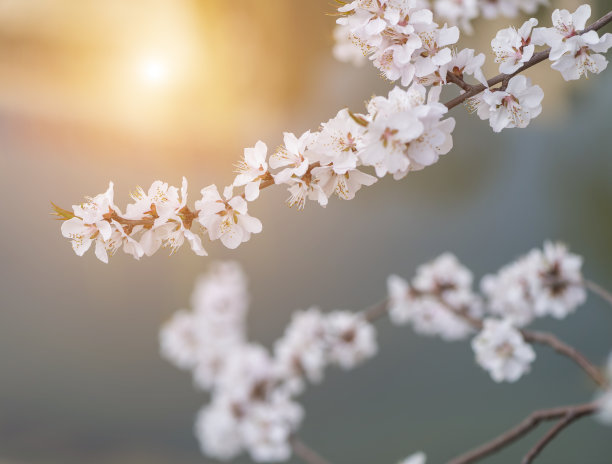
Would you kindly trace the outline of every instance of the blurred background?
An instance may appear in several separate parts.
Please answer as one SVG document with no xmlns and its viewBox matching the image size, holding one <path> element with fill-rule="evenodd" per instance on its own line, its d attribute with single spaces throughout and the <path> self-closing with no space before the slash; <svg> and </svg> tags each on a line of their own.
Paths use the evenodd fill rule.
<svg viewBox="0 0 612 464">
<path fill-rule="evenodd" d="M 267 189 L 250 210 L 264 222 L 264 232 L 234 251 L 208 244 L 209 258 L 197 258 L 187 247 L 170 258 L 163 252 L 139 262 L 119 253 L 105 266 L 90 253 L 78 259 L 50 215 L 50 200 L 67 207 L 106 189 L 109 180 L 116 182 L 116 202 L 123 207 L 132 188 L 161 179 L 178 186 L 183 175 L 190 180 L 192 201 L 204 185 L 229 183 L 243 148 L 263 139 L 272 149 L 282 143 L 282 132 L 315 129 L 344 106 L 360 112 L 364 101 L 391 88 L 369 64 L 359 69 L 335 61 L 331 55 L 334 6 L 330 0 L 174 0 L 88 1 L 0 0 L 0 164 L 2 200 L 0 255 L 0 464 L 192 464 L 209 462 L 200 453 L 192 431 L 195 413 L 208 399 L 193 389 L 189 376 L 160 359 L 158 352 L 158 328 L 175 310 L 187 306 L 195 277 L 215 259 L 236 259 L 247 269 L 251 287 L 250 337 L 269 346 L 280 335 L 293 310 L 316 304 L 325 309 L 362 309 L 384 297 L 386 276 L 392 272 L 411 278 L 417 265 L 451 250 L 480 278 L 549 238 L 563 240 L 585 258 L 585 275 L 612 289 L 612 161 L 611 144 L 612 70 L 579 82 L 567 83 L 544 63 L 528 73 L 545 90 L 544 111 L 527 129 L 494 134 L 486 123 L 456 107 L 455 148 L 436 165 L 397 182 L 386 178 L 348 202 L 335 199 L 324 209 L 310 203 L 302 213 L 284 206 L 285 190 Z M 322 386 L 311 388 L 302 399 L 307 412 L 300 436 L 336 464 L 394 463 L 414 451 L 425 450 L 433 464 L 457 455 L 509 428 L 534 409 L 588 401 L 594 392 L 589 380 L 570 362 L 539 346 L 533 372 L 514 385 L 496 385 L 475 363 L 468 343 L 449 344 L 380 322 L 380 355 L 351 373 L 331 370 Z M 538 327 L 553 331 L 600 364 L 612 349 L 612 309 L 592 295 L 585 306 L 563 322 L 543 320 Z M 563 433 L 537 460 L 543 464 L 612 463 L 612 430 L 586 418 Z M 477 35 L 464 42 L 486 52 L 497 29 L 524 21 L 524 17 L 492 23 L 476 22 Z M 545 428 L 484 462 L 516 463 Z M 592 20 L 610 4 L 606 0 L 595 6 Z M 578 2 L 553 2 L 551 6 L 575 8 Z M 539 12 L 548 25 L 550 9 Z"/>
</svg>

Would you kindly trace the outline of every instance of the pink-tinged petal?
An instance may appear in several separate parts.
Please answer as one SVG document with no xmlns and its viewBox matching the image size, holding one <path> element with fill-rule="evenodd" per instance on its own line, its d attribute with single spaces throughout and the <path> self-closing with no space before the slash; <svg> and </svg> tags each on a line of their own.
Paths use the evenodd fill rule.
<svg viewBox="0 0 612 464">
<path fill-rule="evenodd" d="M 428 24 L 432 23 L 433 19 L 433 14 L 431 10 L 427 9 L 421 9 L 411 13 L 410 18 L 410 24 L 416 24 L 421 23 Z"/>
<path fill-rule="evenodd" d="M 140 240 L 140 244 L 144 253 L 148 256 L 152 256 L 156 252 L 158 251 L 161 245 L 162 241 L 157 233 L 152 230 L 148 230 L 143 233 Z"/>
<path fill-rule="evenodd" d="M 104 242 L 98 239 L 97 241 L 96 239 L 95 253 L 96 257 L 101 261 L 105 263 L 108 263 L 108 256 Z"/>
<path fill-rule="evenodd" d="M 181 195 L 181 202 L 180 204 L 181 208 L 185 206 L 187 201 L 188 193 L 187 188 L 188 190 L 188 183 L 187 179 L 184 177 L 182 178 Z"/>
<path fill-rule="evenodd" d="M 247 203 L 245 199 L 239 196 L 237 196 L 228 201 L 229 204 L 234 210 L 240 214 L 246 214 L 248 209 L 248 207 Z"/>
<path fill-rule="evenodd" d="M 238 224 L 245 229 L 248 233 L 260 233 L 263 227 L 261 221 L 258 219 L 248 215 L 241 215 L 238 219 Z"/>
<path fill-rule="evenodd" d="M 538 20 L 534 18 L 531 18 L 528 20 L 519 28 L 518 33 L 521 37 L 522 38 L 526 39 L 530 34 L 533 28 L 534 27 L 538 24 Z"/>
<path fill-rule="evenodd" d="M 88 234 L 88 227 L 84 225 L 82 219 L 75 217 L 70 219 L 63 222 L 61 226 L 61 231 L 63 236 L 67 238 L 71 238 L 75 235 L 83 235 Z"/>
<path fill-rule="evenodd" d="M 261 180 L 256 180 L 258 181 L 248 183 L 245 187 L 245 197 L 247 201 L 253 201 L 259 197 Z"/>
<path fill-rule="evenodd" d="M 241 227 L 236 224 L 232 224 L 232 226 L 219 237 L 224 246 L 230 249 L 234 249 L 238 247 L 242 242 L 243 235 L 243 231 Z"/>
<path fill-rule="evenodd" d="M 590 47 L 592 50 L 598 53 L 604 53 L 608 51 L 608 49 L 612 47 L 612 34 L 606 33 L 595 43 L 593 43 Z"/>
<path fill-rule="evenodd" d="M 431 59 L 434 64 L 438 66 L 441 66 L 445 64 L 450 62 L 452 58 L 452 53 L 450 49 L 448 48 L 443 48 L 434 56 Z"/>
<path fill-rule="evenodd" d="M 371 21 L 369 21 L 365 28 L 365 32 L 369 35 L 376 35 L 380 33 L 385 29 L 387 25 L 386 21 L 380 18 L 378 18 Z"/>
<path fill-rule="evenodd" d="M 454 44 L 458 41 L 460 33 L 458 27 L 454 26 L 449 28 L 443 28 L 440 30 L 438 42 L 439 46 L 444 46 Z"/>
<path fill-rule="evenodd" d="M 110 223 L 106 221 L 100 221 L 95 224 L 102 237 L 105 241 L 109 239 L 112 233 L 113 229 Z"/>
<path fill-rule="evenodd" d="M 201 190 L 202 197 L 201 202 L 215 202 L 221 200 L 221 197 L 219 193 L 216 185 L 213 184 L 206 187 Z"/>
<path fill-rule="evenodd" d="M 294 154 L 299 152 L 299 145 L 298 140 L 294 134 L 288 132 L 284 132 L 283 138 L 284 144 L 285 147 L 288 152 Z"/>
<path fill-rule="evenodd" d="M 78 256 L 82 256 L 90 247 L 93 240 L 88 237 L 83 237 L 81 238 L 73 239 L 71 243 L 73 249 Z"/>
<path fill-rule="evenodd" d="M 591 8 L 589 4 L 580 5 L 572 15 L 573 23 L 574 27 L 577 31 L 581 31 L 585 28 L 586 22 L 591 15 Z"/>
<path fill-rule="evenodd" d="M 367 186 L 373 185 L 378 179 L 373 176 L 358 170 L 354 170 L 349 173 L 349 178 L 351 178 L 360 184 Z"/>
<path fill-rule="evenodd" d="M 207 252 L 205 250 L 202 245 L 201 238 L 197 235 L 193 233 L 189 230 L 185 230 L 184 233 L 185 237 L 189 242 L 192 250 L 196 255 L 201 256 L 207 256 Z"/>
</svg>

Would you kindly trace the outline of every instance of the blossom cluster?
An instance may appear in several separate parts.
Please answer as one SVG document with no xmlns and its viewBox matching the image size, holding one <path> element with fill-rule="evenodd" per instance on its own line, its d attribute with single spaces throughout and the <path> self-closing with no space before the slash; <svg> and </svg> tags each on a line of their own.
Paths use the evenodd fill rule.
<svg viewBox="0 0 612 464">
<path fill-rule="evenodd" d="M 85 203 L 73 206 L 72 212 L 55 207 L 56 214 L 63 220 L 62 234 L 71 240 L 74 251 L 80 256 L 95 242 L 96 256 L 104 262 L 108 262 L 108 252 L 112 253 L 121 248 L 136 258 L 152 255 L 162 247 L 167 247 L 174 251 L 187 241 L 197 255 L 206 255 L 202 239 L 206 234 L 211 241 L 220 240 L 227 248 L 234 249 L 262 230 L 262 222 L 249 214 L 249 203 L 257 199 L 261 189 L 273 184 L 287 186 L 289 193 L 288 204 L 303 209 L 307 200 L 313 200 L 325 207 L 333 194 L 344 200 L 353 199 L 362 186 L 371 186 L 378 178 L 362 169 L 373 169 L 379 178 L 390 173 L 396 180 L 404 177 L 408 172 L 421 169 L 434 163 L 452 148 L 452 132 L 456 123 L 453 118 L 443 118 L 448 109 L 438 101 L 438 94 L 416 83 L 407 89 L 396 87 L 386 97 L 374 96 L 368 104 L 366 114 L 354 114 L 345 108 L 314 132 L 308 131 L 299 136 L 285 132 L 283 145 L 268 156 L 268 147 L 261 140 L 253 147 L 244 149 L 244 158 L 237 164 L 237 174 L 232 184 L 220 190 L 215 184 L 202 189 L 193 210 L 187 206 L 187 182 L 184 178 L 181 189 L 156 180 L 147 191 L 139 187 L 132 195 L 133 203 L 128 204 L 124 213 L 115 205 L 112 182 L 106 192 L 87 199 Z"/>
<path fill-rule="evenodd" d="M 522 336 L 521 329 L 538 317 L 551 316 L 560 319 L 575 311 L 586 299 L 586 292 L 581 272 L 582 258 L 569 252 L 563 244 L 546 242 L 542 250 L 535 249 L 492 275 L 487 275 L 480 281 L 481 295 L 475 294 L 471 288 L 473 279 L 471 272 L 459 263 L 455 256 L 447 253 L 420 267 L 411 283 L 395 275 L 388 276 L 389 314 L 392 322 L 399 324 L 410 324 L 417 333 L 432 336 L 438 336 L 447 341 L 464 339 L 479 331 L 472 341 L 477 363 L 487 370 L 495 381 L 515 381 L 529 371 L 531 363 L 535 360 L 535 352 Z"/>
<path fill-rule="evenodd" d="M 335 365 L 345 369 L 351 369 L 374 355 L 377 349 L 375 328 L 360 314 L 347 311 L 334 311 L 325 314 L 315 308 L 295 313 L 284 334 L 275 344 L 271 354 L 264 346 L 248 341 L 245 324 L 249 303 L 246 277 L 236 262 L 217 263 L 209 273 L 199 278 L 192 296 L 192 311 L 178 311 L 160 331 L 161 354 L 176 366 L 191 372 L 197 388 L 210 392 L 212 401 L 197 414 L 195 431 L 205 455 L 222 460 L 230 460 L 246 450 L 256 462 L 276 462 L 288 459 L 291 454 L 290 438 L 299 426 L 305 413 L 295 398 L 302 392 L 308 382 L 321 382 L 326 366 Z"/>
</svg>

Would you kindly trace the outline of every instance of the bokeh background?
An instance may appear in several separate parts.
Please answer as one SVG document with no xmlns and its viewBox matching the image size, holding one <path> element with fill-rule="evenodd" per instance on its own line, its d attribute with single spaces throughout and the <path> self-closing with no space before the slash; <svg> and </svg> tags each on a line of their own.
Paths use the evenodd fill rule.
<svg viewBox="0 0 612 464">
<path fill-rule="evenodd" d="M 310 203 L 302 213 L 285 207 L 283 189 L 267 190 L 251 209 L 264 222 L 264 232 L 233 252 L 215 244 L 207 246 L 210 258 L 199 258 L 186 249 L 169 258 L 164 251 L 139 262 L 119 253 L 105 266 L 91 254 L 78 259 L 50 216 L 50 200 L 66 207 L 105 190 L 109 180 L 115 180 L 118 204 L 124 204 L 132 187 L 161 179 L 179 186 L 182 174 L 190 180 L 192 200 L 203 185 L 230 183 L 234 162 L 260 138 L 273 148 L 282 142 L 282 132 L 314 129 L 346 105 L 359 112 L 365 100 L 392 88 L 369 64 L 359 69 L 335 61 L 332 56 L 333 4 L 328 0 L 175 0 L 58 0 L 0 0 L 0 164 L 2 200 L 0 255 L 0 464 L 192 464 L 209 462 L 200 453 L 191 428 L 196 412 L 208 399 L 193 389 L 190 377 L 159 358 L 158 328 L 176 310 L 187 305 L 195 276 L 216 259 L 237 259 L 249 273 L 252 297 L 249 327 L 251 338 L 269 345 L 280 335 L 293 310 L 316 304 L 325 309 L 363 309 L 383 297 L 388 273 L 411 277 L 418 264 L 451 250 L 480 278 L 548 238 L 563 240 L 585 258 L 584 274 L 612 289 L 612 161 L 611 144 L 612 70 L 579 82 L 566 83 L 544 63 L 528 73 L 545 89 L 544 113 L 526 129 L 493 134 L 487 123 L 456 107 L 455 148 L 436 165 L 397 182 L 386 178 L 348 202 L 333 199 L 326 209 Z M 393 463 L 416 450 L 424 450 L 436 464 L 495 436 L 537 408 L 588 401 L 594 393 L 591 383 L 572 363 L 541 347 L 533 372 L 514 385 L 496 385 L 475 363 L 468 343 L 449 344 L 380 322 L 380 355 L 353 372 L 330 371 L 324 383 L 303 396 L 307 416 L 299 435 L 334 463 Z M 600 364 L 612 349 L 612 309 L 592 295 L 585 306 L 563 322 L 544 320 L 538 326 L 553 331 Z M 541 464 L 604 464 L 612 462 L 612 430 L 586 418 L 563 433 L 540 457 Z M 477 35 L 466 41 L 484 51 L 498 28 L 524 21 L 519 18 L 491 24 L 476 22 Z M 485 462 L 515 463 L 545 428 Z M 552 2 L 552 6 L 577 7 L 577 2 Z M 593 9 L 600 12 L 611 4 L 604 0 Z"/>
</svg>

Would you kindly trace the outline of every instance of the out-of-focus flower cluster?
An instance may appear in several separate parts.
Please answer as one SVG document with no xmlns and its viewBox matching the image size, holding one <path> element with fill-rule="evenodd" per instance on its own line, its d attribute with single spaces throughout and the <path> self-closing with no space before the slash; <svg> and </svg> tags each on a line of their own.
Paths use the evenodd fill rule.
<svg viewBox="0 0 612 464">
<path fill-rule="evenodd" d="M 211 241 L 219 239 L 226 247 L 233 249 L 263 229 L 261 222 L 249 214 L 248 204 L 258 198 L 261 189 L 274 184 L 287 186 L 289 193 L 288 204 L 303 209 L 307 200 L 313 200 L 325 207 L 333 193 L 345 200 L 353 199 L 362 186 L 372 185 L 378 178 L 365 172 L 363 168 L 373 169 L 379 178 L 389 173 L 396 179 L 404 177 L 408 172 L 421 169 L 434 163 L 452 148 L 452 132 L 456 123 L 453 118 L 442 119 L 448 109 L 437 100 L 437 92 L 428 92 L 421 84 L 414 84 L 408 89 L 394 88 L 387 97 L 376 96 L 368 103 L 367 114 L 354 114 L 344 109 L 314 132 L 307 131 L 299 137 L 285 132 L 283 145 L 269 156 L 266 144 L 260 141 L 252 148 L 246 148 L 233 183 L 220 193 L 216 184 L 203 188 L 193 210 L 187 206 L 187 182 L 184 178 L 181 190 L 160 181 L 155 181 L 147 191 L 138 188 L 132 195 L 134 202 L 128 205 L 125 214 L 115 205 L 112 182 L 105 193 L 89 198 L 81 205 L 74 205 L 72 212 L 55 207 L 56 214 L 63 220 L 62 234 L 71 240 L 74 251 L 80 256 L 95 242 L 96 256 L 105 263 L 109 254 L 121 248 L 136 258 L 152 255 L 162 247 L 168 247 L 175 252 L 186 240 L 197 255 L 207 255 L 201 240 L 206 235 Z M 234 189 L 243 189 L 242 193 L 236 193 Z"/>
<path fill-rule="evenodd" d="M 287 460 L 291 454 L 290 438 L 299 426 L 305 413 L 295 399 L 304 389 L 308 382 L 318 383 L 323 379 L 325 368 L 330 365 L 337 365 L 344 369 L 351 369 L 374 355 L 377 350 L 375 329 L 362 315 L 348 311 L 334 311 L 325 314 L 314 308 L 295 313 L 284 334 L 275 344 L 271 353 L 261 345 L 248 341 L 245 324 L 249 302 L 246 278 L 236 262 L 217 263 L 208 274 L 199 278 L 192 296 L 192 311 L 178 311 L 161 330 L 160 339 L 162 355 L 179 368 L 191 371 L 197 388 L 210 392 L 212 401 L 198 413 L 195 430 L 204 454 L 217 459 L 230 460 L 246 450 L 256 462 L 273 462 Z"/>
<path fill-rule="evenodd" d="M 438 336 L 447 341 L 464 339 L 476 332 L 480 332 L 471 340 L 477 363 L 488 371 L 496 382 L 515 381 L 529 371 L 531 363 L 535 360 L 535 351 L 524 339 L 521 329 L 538 317 L 552 316 L 561 320 L 586 301 L 586 292 L 581 272 L 582 260 L 578 255 L 572 254 L 563 244 L 546 242 L 542 250 L 535 249 L 492 275 L 485 276 L 480 283 L 482 297 L 474 293 L 471 288 L 473 279 L 471 272 L 459 263 L 455 256 L 447 253 L 420 267 L 411 283 L 395 275 L 388 276 L 389 316 L 395 324 L 410 324 L 417 333 L 432 336 Z"/>
</svg>

